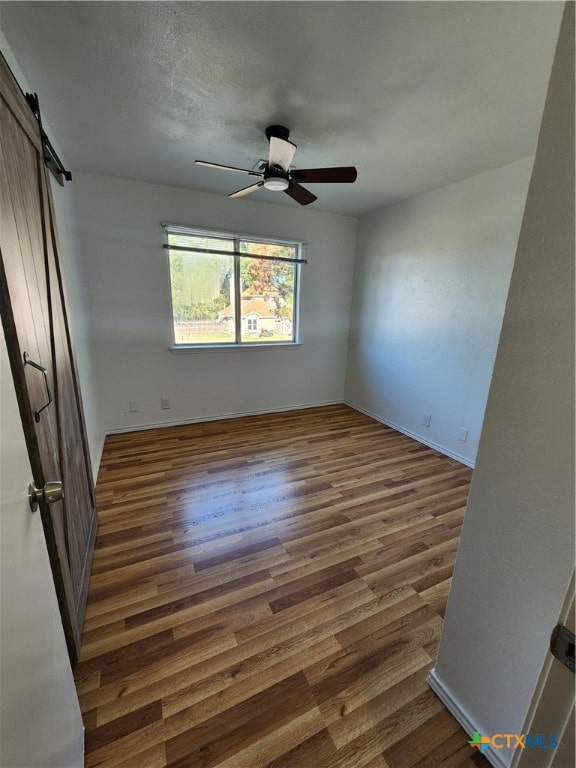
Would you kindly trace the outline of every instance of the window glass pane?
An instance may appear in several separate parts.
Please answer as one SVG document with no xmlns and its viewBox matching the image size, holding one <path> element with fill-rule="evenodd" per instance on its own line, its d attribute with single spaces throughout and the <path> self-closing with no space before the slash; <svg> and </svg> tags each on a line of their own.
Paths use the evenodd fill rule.
<svg viewBox="0 0 576 768">
<path fill-rule="evenodd" d="M 234 256 L 177 251 L 169 251 L 172 301 L 175 344 L 218 344 L 235 342 L 234 296 Z"/>
<path fill-rule="evenodd" d="M 167 226 L 166 231 L 169 259 L 175 345 L 194 345 L 194 346 L 285 343 L 296 342 L 297 309 L 294 305 L 297 295 L 298 265 L 275 259 L 299 259 L 301 246 L 297 243 L 280 243 L 229 234 L 212 233 Z M 237 251 L 255 257 L 238 256 Z"/>
<path fill-rule="evenodd" d="M 241 341 L 251 343 L 289 342 L 294 340 L 294 302 L 296 266 L 288 263 L 250 258 L 240 258 L 241 304 Z M 264 255 L 279 255 L 270 251 L 286 247 L 258 243 L 261 254 L 265 248 L 271 250 Z M 241 251 L 245 252 L 251 244 L 241 243 Z M 288 247 L 291 252 L 296 250 L 292 247 Z"/>
</svg>

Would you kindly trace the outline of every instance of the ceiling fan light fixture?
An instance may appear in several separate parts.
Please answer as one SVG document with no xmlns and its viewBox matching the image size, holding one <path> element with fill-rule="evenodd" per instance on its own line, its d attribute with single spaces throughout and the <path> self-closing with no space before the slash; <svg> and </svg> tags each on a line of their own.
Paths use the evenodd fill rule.
<svg viewBox="0 0 576 768">
<path fill-rule="evenodd" d="M 239 172 L 252 176 L 260 177 L 260 181 L 238 190 L 228 195 L 229 199 L 243 197 L 263 187 L 268 190 L 276 192 L 284 192 L 296 202 L 303 206 L 308 205 L 318 198 L 299 183 L 350 183 L 355 181 L 358 175 L 354 166 L 307 169 L 293 168 L 292 163 L 297 147 L 288 139 L 289 130 L 283 126 L 273 125 L 266 128 L 266 136 L 269 142 L 269 151 L 268 160 L 259 160 L 252 170 L 205 161 L 195 161 L 198 165 L 219 169 Z"/>
<path fill-rule="evenodd" d="M 283 191 L 287 189 L 289 185 L 289 183 L 287 179 L 281 176 L 270 176 L 264 179 L 264 184 L 265 188 L 274 191 Z"/>
</svg>

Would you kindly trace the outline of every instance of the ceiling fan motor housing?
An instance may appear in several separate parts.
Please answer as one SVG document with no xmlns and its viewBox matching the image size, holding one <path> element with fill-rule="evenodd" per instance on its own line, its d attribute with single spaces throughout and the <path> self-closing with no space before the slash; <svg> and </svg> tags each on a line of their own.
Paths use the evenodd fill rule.
<svg viewBox="0 0 576 768">
<path fill-rule="evenodd" d="M 283 126 L 279 125 L 273 125 L 266 127 L 265 132 L 266 136 L 269 142 L 271 137 L 274 137 L 287 141 L 290 133 L 289 129 Z"/>
<path fill-rule="evenodd" d="M 280 166 L 276 165 L 271 167 L 266 167 L 263 176 L 265 189 L 266 188 L 272 191 L 285 191 L 289 186 L 289 180 L 288 173 Z"/>
</svg>

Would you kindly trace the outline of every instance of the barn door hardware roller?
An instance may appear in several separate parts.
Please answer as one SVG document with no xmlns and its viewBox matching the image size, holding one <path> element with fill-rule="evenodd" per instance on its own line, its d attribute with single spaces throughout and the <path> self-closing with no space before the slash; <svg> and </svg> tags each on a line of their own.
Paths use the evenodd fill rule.
<svg viewBox="0 0 576 768">
<path fill-rule="evenodd" d="M 37 93 L 26 93 L 25 98 L 37 121 L 39 126 L 41 140 L 44 160 L 46 165 L 61 186 L 64 186 L 64 179 L 71 182 L 72 176 L 71 172 L 66 170 L 43 128 L 41 115 Z"/>
</svg>

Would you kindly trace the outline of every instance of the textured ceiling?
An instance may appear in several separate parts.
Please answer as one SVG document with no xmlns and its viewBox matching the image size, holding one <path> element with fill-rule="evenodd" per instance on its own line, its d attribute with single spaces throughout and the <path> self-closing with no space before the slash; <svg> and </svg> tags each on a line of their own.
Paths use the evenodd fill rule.
<svg viewBox="0 0 576 768">
<path fill-rule="evenodd" d="M 533 154 L 535 148 L 563 3 L 549 2 L 0 2 L 0 25 L 31 87 L 39 94 L 41 107 L 72 169 L 156 182 L 226 194 L 246 184 L 241 176 L 194 166 L 195 158 L 250 168 L 268 153 L 263 129 L 273 122 L 287 125 L 298 148 L 294 163 L 297 168 L 356 164 L 359 178 L 354 185 L 310 185 L 319 198 L 312 208 L 356 215 Z M 285 194 L 261 189 L 249 199 L 296 206 Z"/>
</svg>

